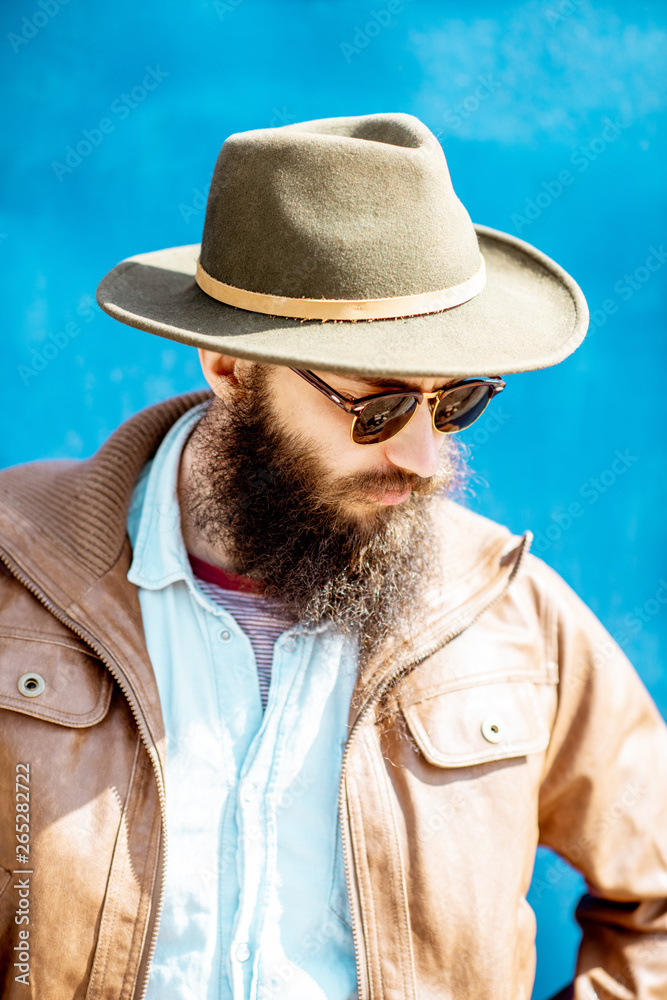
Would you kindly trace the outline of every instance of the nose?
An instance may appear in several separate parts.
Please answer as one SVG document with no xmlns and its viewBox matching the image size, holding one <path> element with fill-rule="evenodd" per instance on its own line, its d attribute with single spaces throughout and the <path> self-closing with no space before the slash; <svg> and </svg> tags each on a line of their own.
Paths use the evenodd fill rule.
<svg viewBox="0 0 667 1000">
<path fill-rule="evenodd" d="M 424 400 L 417 408 L 416 412 L 406 426 L 396 435 L 384 443 L 384 456 L 394 465 L 403 470 L 425 478 L 435 475 L 440 465 L 440 449 L 444 436 L 434 429 L 428 401 Z"/>
</svg>

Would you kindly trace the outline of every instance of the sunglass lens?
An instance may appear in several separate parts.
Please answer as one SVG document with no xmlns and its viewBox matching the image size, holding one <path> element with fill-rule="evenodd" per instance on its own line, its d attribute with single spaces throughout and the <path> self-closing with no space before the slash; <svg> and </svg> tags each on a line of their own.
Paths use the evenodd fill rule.
<svg viewBox="0 0 667 1000">
<path fill-rule="evenodd" d="M 445 394 L 438 403 L 434 415 L 434 424 L 437 430 L 444 433 L 449 433 L 459 431 L 468 427 L 481 415 L 493 394 L 493 387 L 486 385 L 464 385 Z"/>
<path fill-rule="evenodd" d="M 373 444 L 387 440 L 399 432 L 407 423 L 414 412 L 417 404 L 415 397 L 398 395 L 389 397 L 381 397 L 368 403 L 358 415 L 353 427 L 352 436 L 355 443 L 362 444 Z"/>
</svg>

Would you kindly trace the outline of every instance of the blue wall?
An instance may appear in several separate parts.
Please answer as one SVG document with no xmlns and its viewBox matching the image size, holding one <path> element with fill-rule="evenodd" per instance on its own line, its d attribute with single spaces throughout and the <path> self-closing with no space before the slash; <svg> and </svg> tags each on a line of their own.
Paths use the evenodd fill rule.
<svg viewBox="0 0 667 1000">
<path fill-rule="evenodd" d="M 666 4 L 564 0 L 512 4 L 442 0 L 367 0 L 193 0 L 187 3 L 127 0 L 98 4 L 76 0 L 5 0 L 0 13 L 3 105 L 0 273 L 4 282 L 0 466 L 34 458 L 89 455 L 124 418 L 150 403 L 203 384 L 194 351 L 116 324 L 93 304 L 97 282 L 118 260 L 133 253 L 200 240 L 206 192 L 218 149 L 229 132 L 325 116 L 399 110 L 418 114 L 441 137 L 458 193 L 476 220 L 520 235 L 560 261 L 582 284 L 594 317 L 588 341 L 568 361 L 550 370 L 511 377 L 496 410 L 503 420 L 483 419 L 471 435 L 475 476 L 470 504 L 514 529 L 538 531 L 536 548 L 579 592 L 629 653 L 664 714 L 667 710 L 667 678 L 662 664 L 667 640 L 667 613 L 656 596 L 667 573 L 665 558 L 664 310 L 667 242 L 664 187 L 667 20 Z M 531 898 L 539 919 L 537 1000 L 561 986 L 571 974 L 578 933 L 571 914 L 582 880 L 550 855 L 540 853 Z M 66 151 L 85 138 L 86 129 L 98 143 L 77 163 Z M 617 451 L 627 456 L 622 473 L 611 471 Z M 152 70 L 153 90 L 132 92 Z M 94 132 L 106 117 L 108 132 Z"/>
</svg>

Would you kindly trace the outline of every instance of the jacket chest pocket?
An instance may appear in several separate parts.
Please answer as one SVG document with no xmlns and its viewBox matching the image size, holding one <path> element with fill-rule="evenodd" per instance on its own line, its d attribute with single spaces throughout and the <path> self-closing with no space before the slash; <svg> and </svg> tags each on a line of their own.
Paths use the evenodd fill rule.
<svg viewBox="0 0 667 1000">
<path fill-rule="evenodd" d="M 20 810 L 14 804 L 14 787 L 3 803 L 8 822 L 15 811 L 25 813 L 28 829 L 21 832 L 26 846 L 17 846 L 13 821 L 0 825 L 0 863 L 10 869 L 16 860 L 32 860 L 37 850 L 42 860 L 47 853 L 55 858 L 57 853 L 73 862 L 78 851 L 81 860 L 90 857 L 97 822 L 95 802 L 101 806 L 100 794 L 109 786 L 107 773 L 118 758 L 119 740 L 109 729 L 114 681 L 99 661 L 89 655 L 81 643 L 56 631 L 39 633 L 13 627 L 0 629 L 0 757 L 17 787 L 25 788 Z M 128 770 L 118 766 L 119 779 Z"/>
<path fill-rule="evenodd" d="M 459 768 L 537 753 L 545 750 L 550 740 L 550 716 L 555 700 L 554 683 L 540 684 L 530 680 L 504 681 L 472 684 L 416 700 L 398 700 L 410 732 L 422 755 L 430 764 L 442 768 Z"/>
<path fill-rule="evenodd" d="M 46 721 L 75 728 L 91 726 L 101 721 L 109 709 L 113 686 L 112 678 L 106 670 L 74 636 L 70 638 L 61 634 L 36 633 L 26 629 L 13 628 L 0 630 L 0 708 L 6 709 Z"/>
</svg>

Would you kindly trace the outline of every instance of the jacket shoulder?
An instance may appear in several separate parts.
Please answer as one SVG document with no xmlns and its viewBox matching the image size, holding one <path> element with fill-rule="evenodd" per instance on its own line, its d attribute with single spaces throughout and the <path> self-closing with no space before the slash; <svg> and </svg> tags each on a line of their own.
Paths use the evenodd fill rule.
<svg viewBox="0 0 667 1000">
<path fill-rule="evenodd" d="M 597 630 L 604 628 L 599 620 L 584 601 L 559 573 L 535 554 L 528 552 L 522 564 L 521 577 L 534 591 L 541 601 L 548 601 L 551 606 L 554 618 L 578 623 L 582 627 L 593 627 Z"/>
<path fill-rule="evenodd" d="M 0 498 L 8 505 L 20 510 L 27 499 L 33 494 L 36 501 L 39 497 L 45 498 L 56 493 L 68 480 L 75 479 L 77 471 L 83 464 L 82 460 L 61 460 L 42 460 L 16 465 L 0 470 Z"/>
<path fill-rule="evenodd" d="M 446 531 L 466 534 L 478 544 L 483 544 L 485 540 L 489 540 L 501 538 L 507 539 L 513 536 L 513 532 L 506 526 L 485 516 L 473 511 L 461 503 L 451 499 L 445 499 L 437 506 L 435 517 L 440 526 Z"/>
<path fill-rule="evenodd" d="M 509 551 L 514 550 L 523 543 L 523 538 L 513 533 L 508 527 L 470 510 L 452 499 L 443 499 L 434 505 L 433 514 L 438 553 L 438 562 L 441 574 L 454 574 L 462 581 L 485 566 L 487 572 L 498 566 Z"/>
<path fill-rule="evenodd" d="M 534 599 L 540 604 L 548 601 L 556 611 L 565 614 L 580 614 L 600 624 L 592 611 L 559 573 L 538 556 L 530 551 L 532 532 L 527 529 L 523 536 L 528 543 L 522 556 L 520 567 L 515 580 L 515 586 L 520 583 L 532 591 Z M 514 534 L 507 526 L 472 511 L 458 503 L 448 500 L 447 509 L 442 511 L 443 529 L 447 534 L 450 542 L 453 535 L 459 538 L 458 545 L 469 550 L 471 558 L 475 552 L 479 556 L 486 550 L 520 541 L 522 536 Z"/>
<path fill-rule="evenodd" d="M 569 644 L 575 635 L 584 638 L 586 642 L 610 647 L 611 637 L 594 613 L 558 572 L 529 550 L 533 532 L 527 530 L 522 538 L 505 526 L 449 500 L 439 515 L 443 525 L 444 547 L 448 552 L 448 561 L 454 557 L 456 567 L 464 572 L 473 572 L 472 567 L 486 564 L 487 568 L 497 568 L 516 551 L 518 545 L 525 541 L 517 567 L 500 605 L 496 607 L 495 614 L 502 616 L 513 615 L 528 625 L 539 630 L 547 642 L 554 660 L 558 660 L 558 648 L 564 643 Z"/>
</svg>

